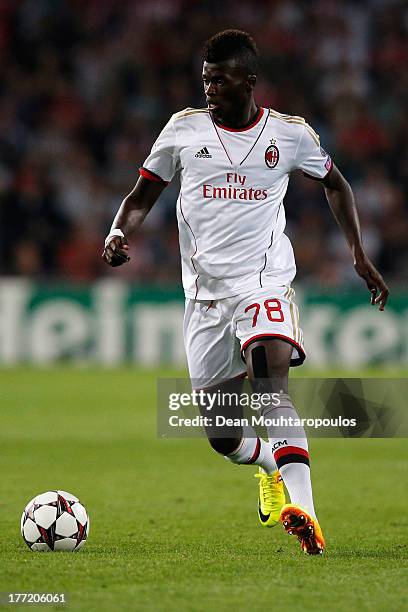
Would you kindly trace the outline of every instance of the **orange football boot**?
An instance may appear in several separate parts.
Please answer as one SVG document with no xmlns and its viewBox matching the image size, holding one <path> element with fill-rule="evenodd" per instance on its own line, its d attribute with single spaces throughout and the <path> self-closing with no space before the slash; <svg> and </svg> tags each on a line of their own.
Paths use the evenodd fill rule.
<svg viewBox="0 0 408 612">
<path fill-rule="evenodd" d="M 298 506 L 291 504 L 285 504 L 281 510 L 280 519 L 286 531 L 289 535 L 296 535 L 301 545 L 302 550 L 306 553 L 312 555 L 322 554 L 325 547 L 325 543 L 322 531 L 317 519 L 313 518 L 309 513 Z"/>
</svg>

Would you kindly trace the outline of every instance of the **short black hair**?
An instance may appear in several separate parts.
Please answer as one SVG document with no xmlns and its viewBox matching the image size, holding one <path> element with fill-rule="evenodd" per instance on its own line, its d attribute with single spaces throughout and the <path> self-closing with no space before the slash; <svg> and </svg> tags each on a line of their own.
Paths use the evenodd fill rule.
<svg viewBox="0 0 408 612">
<path fill-rule="evenodd" d="M 238 65 L 248 70 L 249 74 L 256 74 L 258 66 L 258 52 L 256 44 L 252 37 L 247 33 L 243 31 L 235 29 L 229 29 L 216 34 L 205 43 L 204 50 L 204 61 L 211 63 L 217 63 L 229 60 L 235 60 Z"/>
</svg>

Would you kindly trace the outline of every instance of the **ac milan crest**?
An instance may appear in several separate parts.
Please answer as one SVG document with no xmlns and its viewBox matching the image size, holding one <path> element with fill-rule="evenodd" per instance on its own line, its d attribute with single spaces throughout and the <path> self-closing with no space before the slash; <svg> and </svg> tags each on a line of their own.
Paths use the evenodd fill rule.
<svg viewBox="0 0 408 612">
<path fill-rule="evenodd" d="M 269 145 L 265 152 L 265 162 L 268 168 L 275 168 L 279 160 L 279 151 L 276 145 Z"/>
</svg>

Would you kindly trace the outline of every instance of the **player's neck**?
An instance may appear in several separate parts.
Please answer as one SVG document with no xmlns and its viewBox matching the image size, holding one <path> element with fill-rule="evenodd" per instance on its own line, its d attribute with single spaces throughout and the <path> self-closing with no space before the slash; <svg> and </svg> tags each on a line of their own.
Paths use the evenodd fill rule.
<svg viewBox="0 0 408 612">
<path fill-rule="evenodd" d="M 252 124 L 255 120 L 259 112 L 259 108 L 256 104 L 252 98 L 249 105 L 242 109 L 242 110 L 232 117 L 226 117 L 219 121 L 220 120 L 215 119 L 215 122 L 226 127 L 234 129 L 242 129 Z"/>
</svg>

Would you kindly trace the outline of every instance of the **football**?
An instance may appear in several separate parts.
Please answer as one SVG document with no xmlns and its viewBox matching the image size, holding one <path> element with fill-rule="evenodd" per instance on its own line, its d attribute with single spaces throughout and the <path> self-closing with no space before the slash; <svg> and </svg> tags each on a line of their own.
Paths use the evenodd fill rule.
<svg viewBox="0 0 408 612">
<path fill-rule="evenodd" d="M 31 550 L 36 551 L 77 551 L 85 544 L 89 533 L 89 518 L 86 510 L 77 497 L 60 489 L 46 492 L 35 497 L 26 505 L 21 518 L 21 532 L 24 540 Z"/>
</svg>

